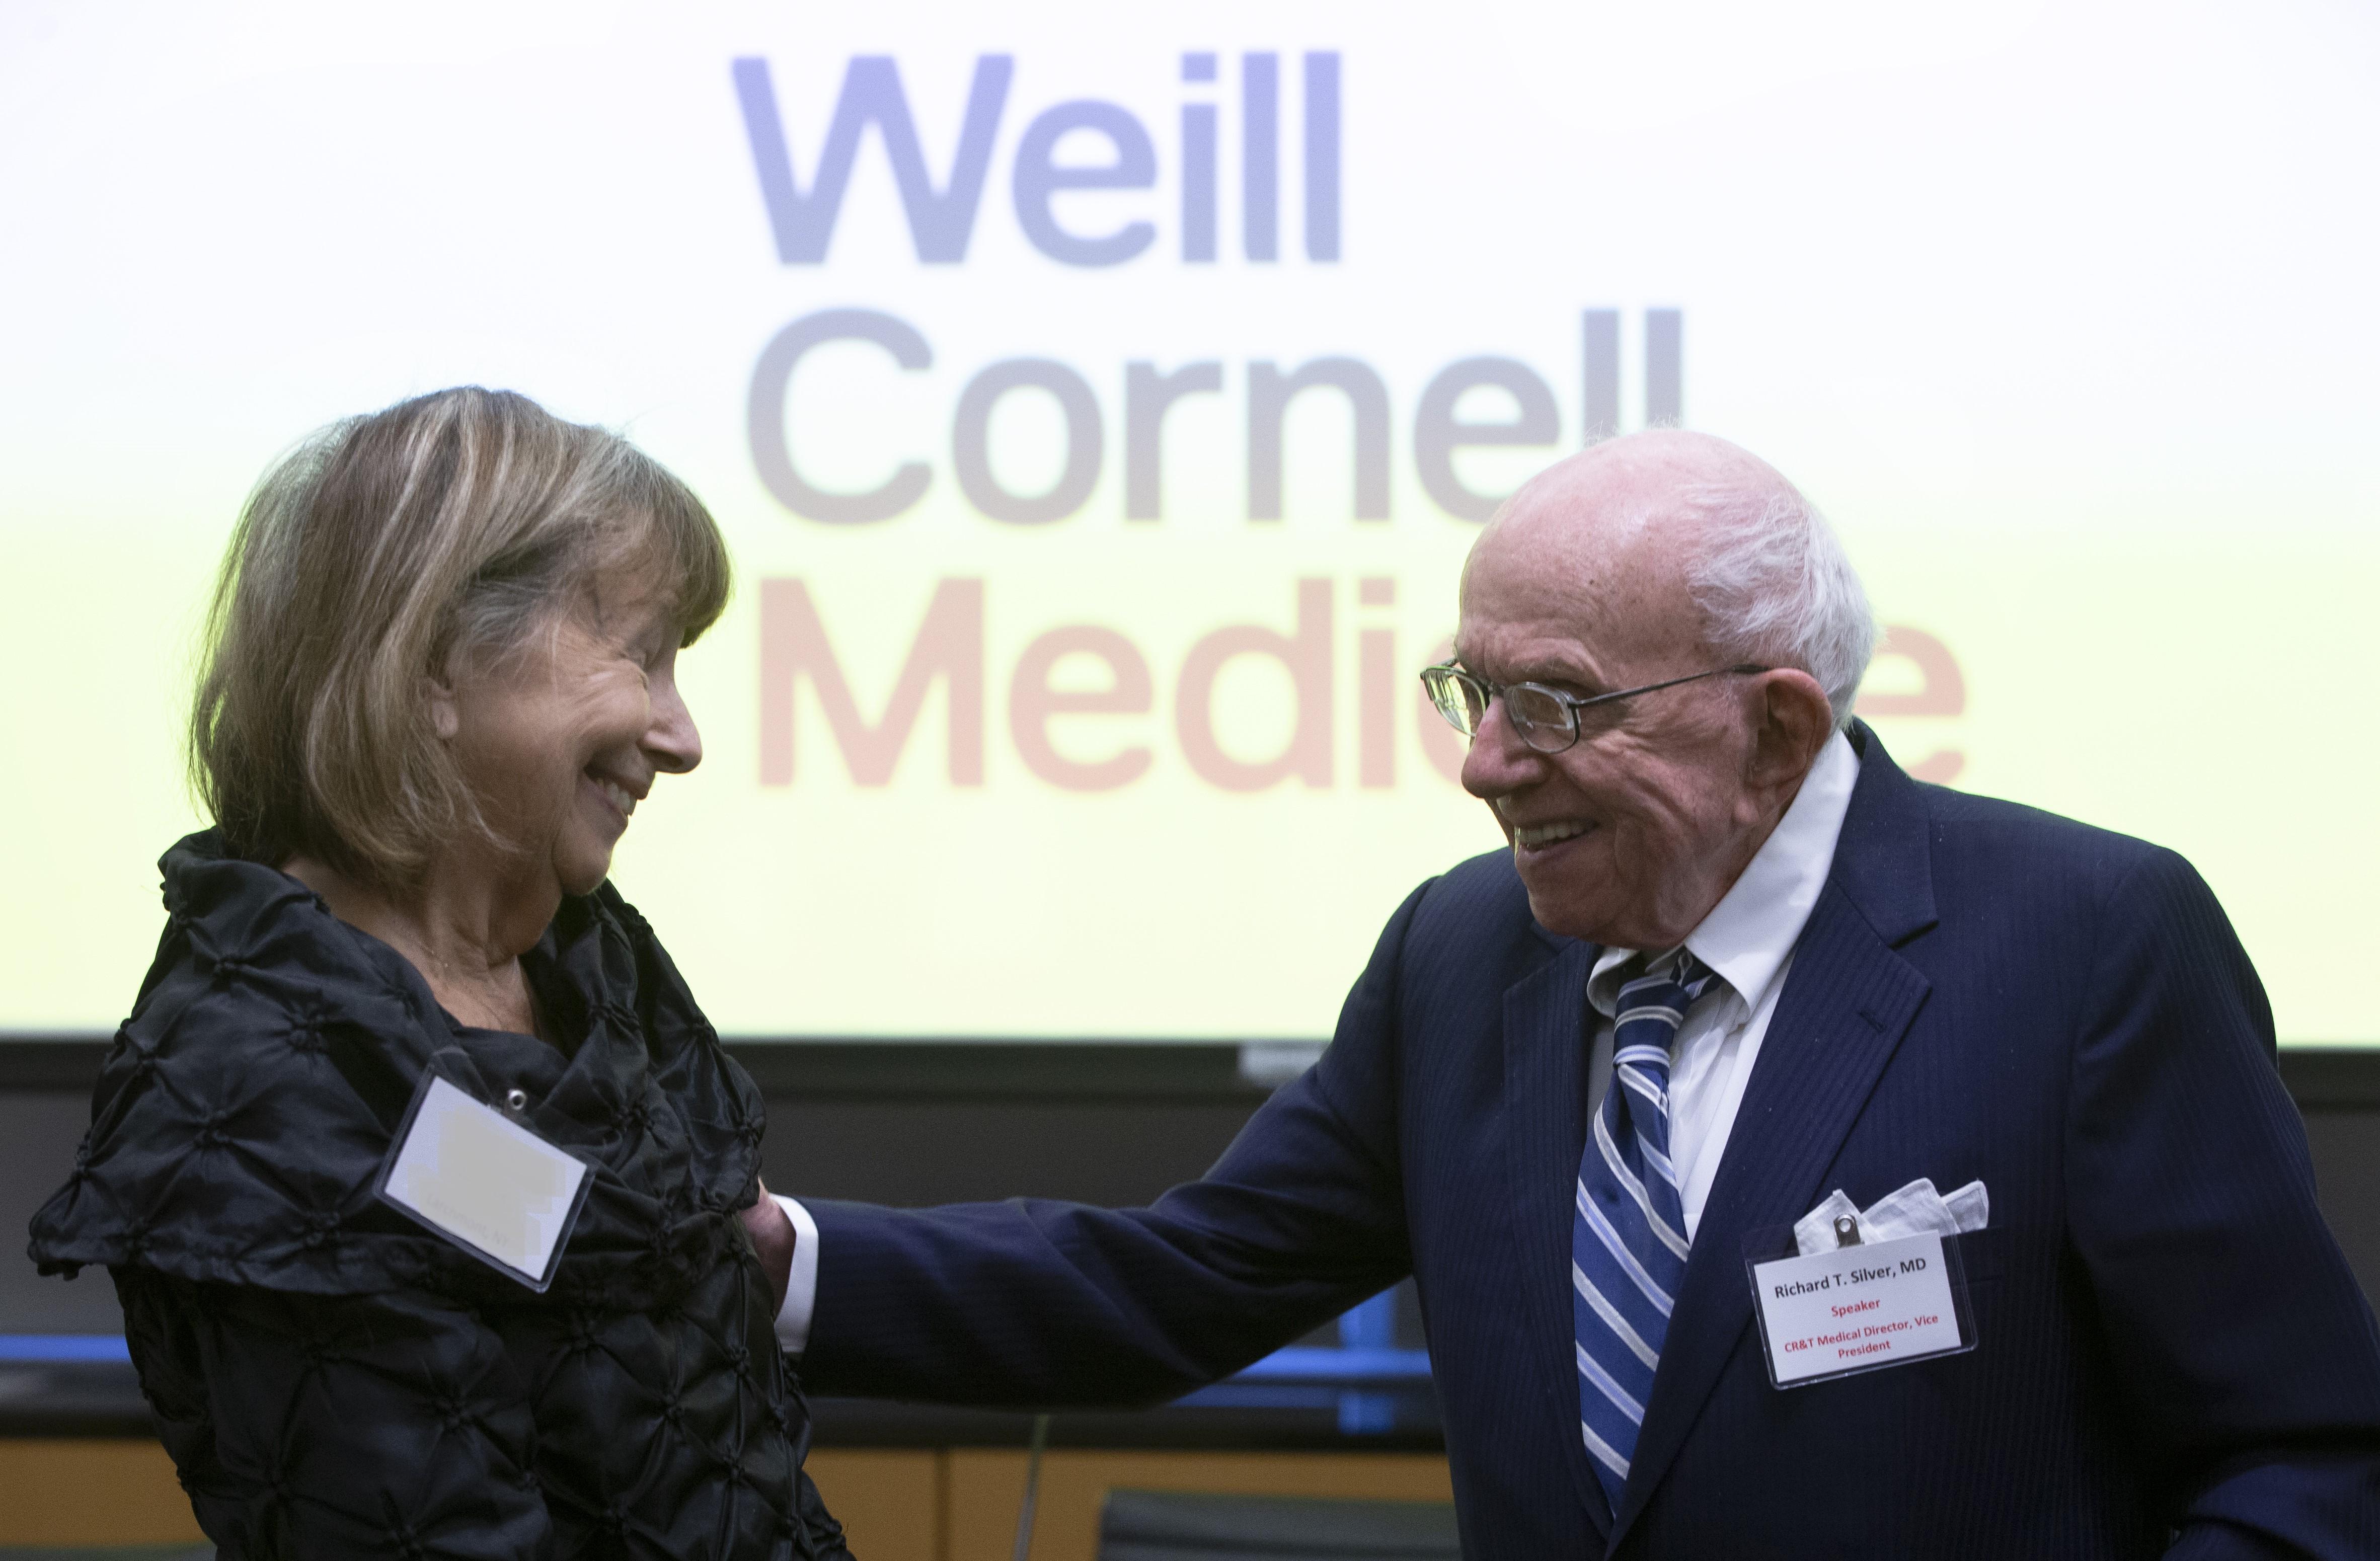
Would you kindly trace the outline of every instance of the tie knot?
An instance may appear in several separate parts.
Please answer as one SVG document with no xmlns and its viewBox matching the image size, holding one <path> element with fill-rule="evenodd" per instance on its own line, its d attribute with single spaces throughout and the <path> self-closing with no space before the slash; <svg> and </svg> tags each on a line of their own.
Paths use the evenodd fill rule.
<svg viewBox="0 0 2380 1561">
<path fill-rule="evenodd" d="M 1647 1002 L 1664 1003 L 1680 1010 L 1702 996 L 1718 975 L 1683 947 L 1658 956 L 1639 956 L 1620 970 L 1616 1007 L 1621 1010 Z"/>
<path fill-rule="evenodd" d="M 1711 973 L 1711 967 L 1694 958 L 1694 951 L 1680 945 L 1667 954 L 1648 954 L 1645 959 L 1645 974 L 1660 976 L 1666 980 L 1676 980 L 1679 986 L 1687 986 Z"/>
<path fill-rule="evenodd" d="M 1688 950 L 1682 947 L 1662 960 L 1647 965 L 1647 974 L 1659 976 L 1698 996 L 1715 974 L 1711 969 Z"/>
<path fill-rule="evenodd" d="M 1697 960 L 1682 951 L 1658 960 L 1644 973 L 1623 980 L 1617 992 L 1614 1017 L 1615 1059 L 1666 1071 L 1670 1049 L 1690 1007 L 1718 978 Z"/>
<path fill-rule="evenodd" d="M 1642 998 L 1623 997 L 1623 993 L 1666 990 L 1666 1004 L 1682 1010 L 1726 980 L 1682 948 L 1658 955 L 1630 954 L 1617 963 L 1600 966 L 1590 977 L 1586 993 L 1590 1008 L 1609 1019 Z"/>
</svg>

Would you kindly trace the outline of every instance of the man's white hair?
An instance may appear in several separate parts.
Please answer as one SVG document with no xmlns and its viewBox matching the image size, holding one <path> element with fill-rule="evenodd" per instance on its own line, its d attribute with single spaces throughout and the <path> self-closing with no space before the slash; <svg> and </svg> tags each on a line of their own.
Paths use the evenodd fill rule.
<svg viewBox="0 0 2380 1561">
<path fill-rule="evenodd" d="M 1826 691 L 1838 727 L 1848 728 L 1858 687 L 1874 652 L 1877 631 L 1864 587 L 1832 529 L 1815 507 L 1791 489 L 1705 486 L 1688 489 L 1682 498 L 1683 511 L 1699 524 L 1699 555 L 1688 569 L 1688 586 L 1705 617 L 1707 640 L 1724 659 L 1796 668 L 1809 673 Z"/>
</svg>

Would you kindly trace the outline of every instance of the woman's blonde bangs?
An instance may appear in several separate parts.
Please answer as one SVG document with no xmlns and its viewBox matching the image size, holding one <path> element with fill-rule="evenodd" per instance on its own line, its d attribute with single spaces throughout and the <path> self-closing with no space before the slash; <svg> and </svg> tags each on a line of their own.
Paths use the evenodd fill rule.
<svg viewBox="0 0 2380 1561">
<path fill-rule="evenodd" d="M 632 447 L 625 448 L 650 474 L 645 492 L 631 513 L 630 524 L 638 529 L 631 548 L 662 581 L 681 630 L 681 646 L 692 645 L 722 615 L 732 594 L 733 572 L 724 540 L 713 517 L 688 487 L 667 469 Z"/>
<path fill-rule="evenodd" d="M 686 644 L 717 621 L 728 599 L 733 570 L 715 522 L 686 484 L 614 432 L 563 421 L 516 393 L 468 387 L 431 393 L 318 430 L 269 470 L 244 508 L 215 586 L 188 732 L 193 787 L 236 853 L 275 865 L 305 853 L 364 881 L 395 889 L 416 878 L 436 848 L 463 837 L 492 838 L 430 720 L 427 686 L 462 654 L 501 653 L 525 644 L 539 623 L 584 595 L 601 569 L 625 561 L 661 574 Z"/>
</svg>

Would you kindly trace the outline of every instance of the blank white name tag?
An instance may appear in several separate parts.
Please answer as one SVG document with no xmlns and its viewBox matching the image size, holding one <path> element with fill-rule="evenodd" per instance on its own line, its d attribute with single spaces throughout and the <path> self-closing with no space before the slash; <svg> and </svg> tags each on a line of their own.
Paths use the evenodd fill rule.
<svg viewBox="0 0 2380 1561">
<path fill-rule="evenodd" d="M 1963 1283 L 1940 1236 L 1928 1234 L 1748 1265 L 1772 1384 L 1781 1388 L 1972 1349 L 1975 1345 L 1963 1303 Z"/>
<path fill-rule="evenodd" d="M 590 1181 L 590 1166 L 433 1073 L 419 1095 L 382 1176 L 380 1195 L 425 1225 L 535 1290 L 545 1290 Z"/>
</svg>

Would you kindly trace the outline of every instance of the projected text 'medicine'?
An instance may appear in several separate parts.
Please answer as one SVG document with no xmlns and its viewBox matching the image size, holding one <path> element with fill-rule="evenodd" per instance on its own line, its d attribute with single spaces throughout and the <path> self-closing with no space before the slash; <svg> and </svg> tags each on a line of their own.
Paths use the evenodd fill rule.
<svg viewBox="0 0 2380 1561">
<path fill-rule="evenodd" d="M 1227 793 L 1262 792 L 1293 780 L 1314 791 L 1343 783 L 1335 757 L 1341 720 L 1353 715 L 1357 789 L 1391 790 L 1400 784 L 1407 743 L 1443 782 L 1459 783 L 1465 744 L 1427 703 L 1390 611 L 1398 604 L 1395 578 L 1372 575 L 1355 579 L 1353 680 L 1345 676 L 1339 583 L 1326 576 L 1296 579 L 1291 624 L 1230 623 L 1198 636 L 1181 655 L 1172 684 L 1172 735 L 1182 761 L 1199 780 Z M 944 695 L 946 780 L 963 788 L 985 784 L 988 710 L 987 583 L 978 576 L 939 580 L 878 718 L 867 719 L 808 581 L 768 578 L 760 584 L 760 782 L 789 787 L 796 775 L 796 688 L 807 680 L 852 780 L 865 789 L 889 785 L 937 684 Z M 1023 647 L 1005 684 L 1008 732 L 1017 756 L 1030 774 L 1065 792 L 1105 792 L 1135 784 L 1154 768 L 1156 750 L 1131 736 L 1108 736 L 1106 749 L 1089 756 L 1052 733 L 1060 720 L 1147 717 L 1155 712 L 1158 684 L 1148 657 L 1133 636 L 1107 624 L 1073 623 L 1045 629 Z M 1953 716 L 1964 709 L 1963 676 L 1939 638 L 1905 624 L 1889 627 L 1878 657 L 1886 667 L 1916 674 L 1913 690 L 1883 689 L 1862 699 L 1862 711 L 1876 716 Z M 1220 692 L 1226 668 L 1242 658 L 1269 664 L 1287 685 L 1291 713 L 1286 734 L 1269 755 L 1233 753 Z M 1948 748 L 1911 758 L 1918 779 L 1947 782 L 1965 765 L 1963 752 Z M 1059 684 L 1058 669 L 1070 660 L 1098 667 L 1098 685 Z M 1423 652 L 1432 660 L 1450 652 L 1443 639 Z M 1352 680 L 1352 711 L 1342 710 L 1342 691 Z"/>
</svg>

